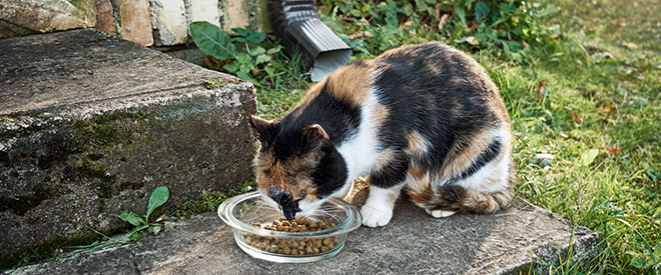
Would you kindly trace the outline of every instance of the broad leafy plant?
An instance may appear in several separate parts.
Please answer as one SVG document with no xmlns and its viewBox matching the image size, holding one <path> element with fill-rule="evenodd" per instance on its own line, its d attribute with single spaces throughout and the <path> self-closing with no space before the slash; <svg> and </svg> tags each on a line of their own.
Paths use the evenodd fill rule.
<svg viewBox="0 0 661 275">
<path fill-rule="evenodd" d="M 531 44 L 559 37 L 559 26 L 546 26 L 540 23 L 541 19 L 557 12 L 558 8 L 552 5 L 542 5 L 526 1 L 502 0 L 463 0 L 447 1 L 425 0 L 401 0 L 369 1 L 357 1 L 321 0 L 319 3 L 322 20 L 338 33 L 347 34 L 339 36 L 357 53 L 357 59 L 374 57 L 386 50 L 406 44 L 420 43 L 430 41 L 442 41 L 475 50 L 491 48 L 504 52 L 508 58 L 521 62 L 525 59 L 525 50 Z"/>
<path fill-rule="evenodd" d="M 205 61 L 210 68 L 222 70 L 231 73 L 244 80 L 249 81 L 257 86 L 262 86 L 254 77 L 266 72 L 269 77 L 275 75 L 275 71 L 272 66 L 266 66 L 273 61 L 272 55 L 280 52 L 281 48 L 278 46 L 267 49 L 258 44 L 263 41 L 266 35 L 264 33 L 238 28 L 231 29 L 236 35 L 232 36 L 217 26 L 205 21 L 197 21 L 190 24 L 191 35 L 196 45 L 209 56 Z"/>
<path fill-rule="evenodd" d="M 142 238 L 144 235 L 143 231 L 147 230 L 150 233 L 157 235 L 166 227 L 160 222 L 160 219 L 152 223 L 149 222 L 149 218 L 153 211 L 165 203 L 169 197 L 169 190 L 165 185 L 157 188 L 153 191 L 149 200 L 146 216 L 132 212 L 122 211 L 118 217 L 123 220 L 130 223 L 136 227 L 130 231 L 125 235 L 128 239 L 136 241 Z"/>
</svg>

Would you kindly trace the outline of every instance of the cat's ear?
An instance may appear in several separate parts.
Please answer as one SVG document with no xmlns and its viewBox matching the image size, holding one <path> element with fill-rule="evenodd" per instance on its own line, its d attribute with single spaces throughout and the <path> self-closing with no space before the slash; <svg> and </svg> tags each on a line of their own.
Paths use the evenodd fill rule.
<svg viewBox="0 0 661 275">
<path fill-rule="evenodd" d="M 263 148 L 267 148 L 268 144 L 272 143 L 275 138 L 275 136 L 279 133 L 280 129 L 280 123 L 277 121 L 271 121 L 260 118 L 259 117 L 250 115 L 249 120 L 250 124 L 255 131 L 257 137 L 262 145 Z"/>
<path fill-rule="evenodd" d="M 325 130 L 318 124 L 313 124 L 306 129 L 303 133 L 301 143 L 302 143 L 303 153 L 307 153 L 315 151 L 319 151 L 322 147 L 330 143 L 329 137 Z"/>
</svg>

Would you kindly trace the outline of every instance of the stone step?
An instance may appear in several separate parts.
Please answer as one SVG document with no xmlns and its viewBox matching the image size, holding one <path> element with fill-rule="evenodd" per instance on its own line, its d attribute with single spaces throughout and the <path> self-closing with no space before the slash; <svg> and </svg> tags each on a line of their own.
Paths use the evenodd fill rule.
<svg viewBox="0 0 661 275">
<path fill-rule="evenodd" d="M 92 29 L 79 30 L 12 38 L 0 39 L 0 257 L 37 244 L 66 240 L 91 234 L 90 228 L 112 231 L 125 223 L 116 217 L 123 210 L 145 214 L 150 193 L 158 186 L 169 186 L 170 199 L 159 211 L 170 211 L 186 201 L 200 198 L 203 191 L 226 191 L 252 179 L 251 164 L 255 149 L 246 116 L 256 111 L 253 86 L 234 77 L 200 67 Z"/>
<path fill-rule="evenodd" d="M 362 227 L 349 234 L 345 247 L 339 254 L 332 258 L 318 262 L 301 264 L 280 264 L 252 258 L 238 247 L 234 241 L 231 229 L 220 220 L 216 213 L 207 213 L 184 220 L 168 222 L 169 230 L 157 236 L 149 235 L 138 242 L 110 248 L 92 253 L 83 252 L 72 257 L 32 266 L 23 267 L 13 271 L 11 275 L 45 274 L 151 274 L 471 274 L 548 274 L 561 259 L 579 265 L 599 265 L 592 261 L 599 252 L 598 244 L 602 237 L 601 233 L 574 224 L 520 199 L 516 199 L 509 209 L 490 215 L 456 215 L 446 218 L 434 219 L 404 198 L 397 203 L 393 219 L 387 226 L 380 228 L 370 228 Z"/>
</svg>

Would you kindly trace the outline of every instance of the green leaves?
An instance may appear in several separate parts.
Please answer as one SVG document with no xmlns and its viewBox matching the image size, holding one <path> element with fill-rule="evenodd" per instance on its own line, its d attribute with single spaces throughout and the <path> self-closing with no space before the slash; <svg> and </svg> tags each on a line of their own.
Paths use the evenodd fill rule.
<svg viewBox="0 0 661 275">
<path fill-rule="evenodd" d="M 120 215 L 118 217 L 123 220 L 130 223 L 135 226 L 140 226 L 144 224 L 145 224 L 145 220 L 139 215 L 135 213 L 132 212 L 122 211 Z"/>
<path fill-rule="evenodd" d="M 123 211 L 117 217 L 135 226 L 135 228 L 128 232 L 125 236 L 129 239 L 135 241 L 141 239 L 145 234 L 140 232 L 146 229 L 151 233 L 156 235 L 161 232 L 164 227 L 158 220 L 154 223 L 149 223 L 148 218 L 155 209 L 163 205 L 169 198 L 169 189 L 165 186 L 160 186 L 153 191 L 150 197 L 148 204 L 147 215 L 142 215 L 131 212 Z"/>
<path fill-rule="evenodd" d="M 153 191 L 149 200 L 148 209 L 145 220 L 146 219 L 148 219 L 150 215 L 153 211 L 156 208 L 164 204 L 168 200 L 169 196 L 169 191 L 167 187 L 165 186 L 161 186 L 159 187 L 158 187 Z"/>
<path fill-rule="evenodd" d="M 238 28 L 233 28 L 232 31 L 238 34 L 238 37 L 233 38 L 234 41 L 242 43 L 247 41 L 255 43 L 259 43 L 266 37 L 266 33 L 256 32 L 250 30 Z"/>
<path fill-rule="evenodd" d="M 219 60 L 232 59 L 236 57 L 236 48 L 232 42 L 232 40 L 228 34 L 217 26 L 205 21 L 198 21 L 190 23 L 190 27 L 191 35 L 195 43 L 201 50 Z"/>
<path fill-rule="evenodd" d="M 261 87 L 262 84 L 253 77 L 260 74 L 262 70 L 266 72 L 270 78 L 276 74 L 267 63 L 272 63 L 272 56 L 282 49 L 278 46 L 266 50 L 265 47 L 254 45 L 263 41 L 266 36 L 266 34 L 245 29 L 237 28 L 231 29 L 237 36 L 231 37 L 223 30 L 207 22 L 193 22 L 190 26 L 193 39 L 198 47 L 216 60 L 204 61 L 213 69 L 221 69 L 227 72 L 234 74 L 241 79 L 251 82 L 255 86 Z"/>
</svg>

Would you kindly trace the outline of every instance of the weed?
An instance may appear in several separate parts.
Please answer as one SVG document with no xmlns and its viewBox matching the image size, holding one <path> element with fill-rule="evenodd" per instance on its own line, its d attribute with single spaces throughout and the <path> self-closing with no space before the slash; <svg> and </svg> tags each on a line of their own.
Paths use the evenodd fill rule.
<svg viewBox="0 0 661 275">
<path fill-rule="evenodd" d="M 265 37 L 264 33 L 256 32 L 249 30 L 237 28 L 232 29 L 238 36 L 232 37 L 223 30 L 213 24 L 203 21 L 198 21 L 190 24 L 191 35 L 197 46 L 209 56 L 205 59 L 205 63 L 212 69 L 219 69 L 233 74 L 242 79 L 250 82 L 259 87 L 262 84 L 253 78 L 263 72 L 266 72 L 271 77 L 275 74 L 275 70 L 271 67 L 265 64 L 272 62 L 272 55 L 279 53 L 281 48 L 277 46 L 268 49 L 256 44 L 263 41 Z"/>
<path fill-rule="evenodd" d="M 202 213 L 212 211 L 216 211 L 220 204 L 230 197 L 231 197 L 253 190 L 253 182 L 247 182 L 242 185 L 241 190 L 237 190 L 231 189 L 227 194 L 222 192 L 211 192 L 203 191 L 202 197 L 198 200 L 188 201 L 183 203 L 176 211 L 171 214 L 173 216 L 179 217 Z"/>
<path fill-rule="evenodd" d="M 124 235 L 129 239 L 135 241 L 140 239 L 145 235 L 142 231 L 146 230 L 150 233 L 157 235 L 165 228 L 161 222 L 160 224 L 161 218 L 152 223 L 149 222 L 149 216 L 154 210 L 156 208 L 164 204 L 169 199 L 169 192 L 167 186 L 162 186 L 155 189 L 150 196 L 146 215 L 137 214 L 132 212 L 123 211 L 118 217 L 123 220 L 135 226 L 136 227 Z"/>
<path fill-rule="evenodd" d="M 498 49 L 504 52 L 507 57 L 521 63 L 527 61 L 527 48 L 531 45 L 559 38 L 559 25 L 546 26 L 541 20 L 559 11 L 554 5 L 543 5 L 526 1 L 500 0 L 479 0 L 432 1 L 418 0 L 411 1 L 397 0 L 378 1 L 378 5 L 370 1 L 348 1 L 326 0 L 319 3 L 323 21 L 329 25 L 336 32 L 341 33 L 340 37 L 357 53 L 355 59 L 371 58 L 387 50 L 405 44 L 420 43 L 430 41 L 444 41 L 453 45 L 462 45 L 468 50 L 489 49 Z"/>
</svg>

